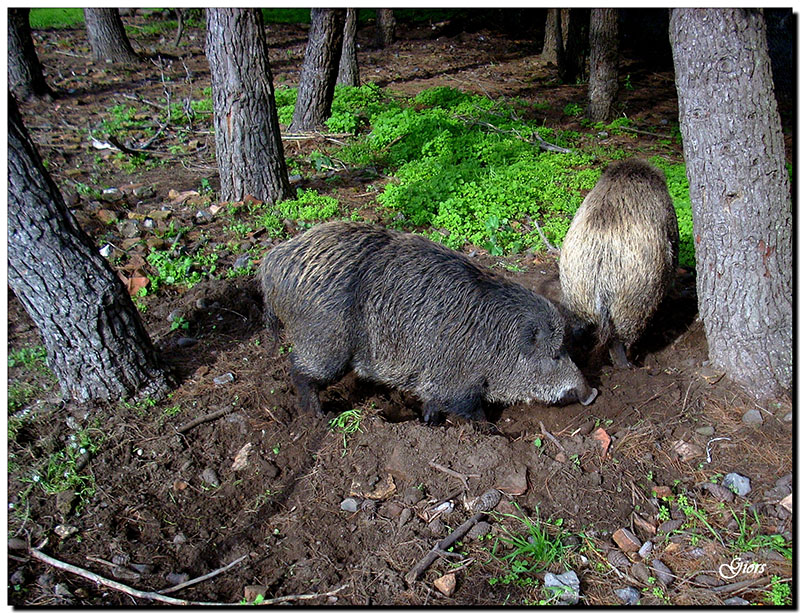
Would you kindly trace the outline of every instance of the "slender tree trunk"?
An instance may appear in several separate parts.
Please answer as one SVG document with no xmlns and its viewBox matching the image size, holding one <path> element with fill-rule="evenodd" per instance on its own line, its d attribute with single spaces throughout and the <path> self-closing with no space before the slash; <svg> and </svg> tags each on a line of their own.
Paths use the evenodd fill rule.
<svg viewBox="0 0 800 613">
<path fill-rule="evenodd" d="M 343 40 L 343 31 L 346 14 L 346 9 L 323 9 L 311 8 L 311 26 L 298 88 L 297 100 L 290 128 L 291 132 L 320 129 L 330 116 Z"/>
<path fill-rule="evenodd" d="M 84 15 L 89 43 L 94 59 L 116 63 L 138 63 L 140 59 L 133 49 L 126 34 L 117 8 L 84 8 Z"/>
<path fill-rule="evenodd" d="M 680 126 L 693 209 L 693 227 L 696 252 L 699 311 L 706 332 L 711 360 L 756 398 L 765 398 L 791 390 L 793 322 L 792 311 L 792 210 L 783 141 L 775 98 L 762 9 L 676 9 L 671 12 L 670 31 L 678 93 Z"/>
<path fill-rule="evenodd" d="M 588 111 L 588 118 L 593 121 L 606 121 L 610 118 L 612 105 L 616 98 L 618 91 L 618 13 L 617 9 L 591 9 L 589 38 L 590 44 L 589 104 Z"/>
<path fill-rule="evenodd" d="M 273 202 L 294 196 L 294 190 L 289 184 L 278 120 L 262 15 L 260 9 L 207 9 L 206 53 L 211 73 L 217 158 L 221 183 L 221 195 L 224 200 L 241 200 L 248 194 L 262 201 Z"/>
<path fill-rule="evenodd" d="M 560 9 L 556 8 L 547 9 L 544 40 L 541 56 L 544 61 L 556 63 L 558 55 L 558 45 L 561 37 L 557 38 L 556 31 L 557 26 L 560 30 Z"/>
<path fill-rule="evenodd" d="M 159 398 L 165 394 L 170 382 L 161 366 L 137 311 L 122 283 L 69 212 L 58 189 L 45 169 L 23 124 L 14 100 L 10 96 L 8 134 L 8 283 L 39 329 L 48 354 L 48 364 L 58 379 L 64 396 L 82 402 L 95 400 L 112 401 L 137 395 Z"/>
<path fill-rule="evenodd" d="M 34 97 L 50 98 L 54 94 L 44 79 L 42 67 L 35 50 L 29 22 L 30 8 L 8 8 L 8 77 L 9 87 L 14 95 L 21 101 Z"/>
<path fill-rule="evenodd" d="M 360 80 L 356 49 L 357 13 L 357 9 L 352 8 L 348 8 L 344 28 L 342 49 L 337 80 L 337 84 L 356 86 L 360 86 Z"/>
<path fill-rule="evenodd" d="M 378 48 L 384 48 L 391 45 L 395 39 L 396 22 L 393 9 L 376 9 L 376 44 Z"/>
<path fill-rule="evenodd" d="M 558 66 L 559 78 L 566 83 L 574 83 L 585 78 L 585 71 L 588 46 L 589 10 L 584 8 L 574 8 L 568 10 L 568 23 L 562 26 L 567 32 L 564 42 L 564 53 L 563 60 Z"/>
</svg>

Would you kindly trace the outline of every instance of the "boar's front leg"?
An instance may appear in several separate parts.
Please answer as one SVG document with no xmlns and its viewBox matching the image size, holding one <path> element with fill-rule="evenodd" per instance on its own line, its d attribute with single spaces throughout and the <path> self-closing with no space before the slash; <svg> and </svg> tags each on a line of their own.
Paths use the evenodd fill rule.
<svg viewBox="0 0 800 613">
<path fill-rule="evenodd" d="M 475 420 L 486 420 L 486 416 L 483 408 L 480 394 L 476 390 L 458 398 L 438 399 L 433 399 L 426 401 L 423 405 L 423 421 L 432 425 L 436 425 L 442 423 L 443 419 L 443 413 L 452 413 L 457 414 L 463 417 Z"/>
<path fill-rule="evenodd" d="M 299 398 L 299 403 L 302 411 L 314 414 L 318 416 L 323 416 L 319 395 L 319 391 L 325 384 L 310 377 L 299 370 L 292 359 L 290 369 L 290 376 L 296 392 Z"/>
</svg>

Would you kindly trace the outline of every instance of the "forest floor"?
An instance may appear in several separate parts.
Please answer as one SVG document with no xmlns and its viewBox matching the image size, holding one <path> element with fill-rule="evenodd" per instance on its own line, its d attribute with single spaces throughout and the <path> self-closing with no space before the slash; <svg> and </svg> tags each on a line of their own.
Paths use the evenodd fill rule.
<svg viewBox="0 0 800 613">
<path fill-rule="evenodd" d="M 593 405 L 493 407 L 488 413 L 497 431 L 451 416 L 441 428 L 421 423 L 416 399 L 348 377 L 323 393 L 324 420 L 299 412 L 284 351 L 272 352 L 253 275 L 208 277 L 190 289 L 166 285 L 142 301 L 142 316 L 155 343 L 180 379 L 169 400 L 89 407 L 63 403 L 42 359 L 39 334 L 12 293 L 9 299 L 9 478 L 8 482 L 9 602 L 15 605 L 129 605 L 147 602 L 33 558 L 34 546 L 52 557 L 145 592 L 155 592 L 225 567 L 224 572 L 168 594 L 189 601 L 234 603 L 258 595 L 309 604 L 369 605 L 516 605 L 558 601 L 560 595 L 543 587 L 545 573 L 577 573 L 582 603 L 621 604 L 634 587 L 642 604 L 718 605 L 735 596 L 759 604 L 785 604 L 792 587 L 792 514 L 782 503 L 793 485 L 791 399 L 757 406 L 709 364 L 691 270 L 684 270 L 636 352 L 634 369 L 620 372 L 605 364 L 585 371 L 600 393 Z M 198 226 L 197 212 L 221 206 L 207 188 L 218 188 L 208 116 L 197 120 L 198 128 L 153 146 L 166 154 L 135 167 L 119 152 L 93 148 L 89 136 L 118 104 L 138 104 L 146 120 L 166 89 L 177 102 L 210 85 L 202 30 L 188 29 L 179 53 L 171 45 L 173 31 L 147 33 L 153 18 L 131 17 L 134 45 L 159 62 L 127 70 L 91 61 L 83 29 L 35 32 L 35 41 L 49 81 L 61 94 L 53 101 L 22 104 L 23 119 L 74 214 L 93 239 L 125 252 L 115 265 L 127 280 L 148 269 L 144 258 L 170 225 L 188 230 L 174 238 L 190 253 L 195 240 L 220 245 L 216 271 L 229 271 L 244 247 L 271 242 L 262 232 L 231 235 L 231 217 L 211 214 Z M 493 31 L 453 32 L 445 24 L 399 25 L 399 40 L 387 50 L 373 48 L 369 29 L 359 33 L 361 78 L 406 95 L 440 84 L 494 97 L 517 96 L 552 102 L 545 112 L 547 125 L 568 128 L 578 121 L 560 111 L 568 102 L 584 103 L 586 85 L 559 86 L 554 67 L 542 61 L 534 44 Z M 620 92 L 627 116 L 649 132 L 676 122 L 678 113 L 673 76 L 625 59 L 634 87 Z M 374 199 L 388 178 L 355 172 L 319 173 L 305 161 L 302 183 L 381 223 L 387 214 Z M 560 295 L 557 257 L 541 252 L 498 257 L 469 245 L 473 257 L 557 301 Z M 268 37 L 275 84 L 297 85 L 308 26 L 270 25 Z M 494 487 L 503 495 L 480 529 L 461 539 L 414 582 L 405 576 L 443 537 L 471 517 L 470 502 Z M 613 136 L 632 152 L 648 149 L 680 159 L 680 149 L 650 134 Z M 330 153 L 336 145 L 323 137 L 285 141 L 286 155 L 304 161 L 315 149 Z M 748 477 L 752 490 L 743 496 L 719 486 L 730 472 Z M 361 411 L 357 429 L 348 433 L 328 421 L 353 408 Z M 548 564 L 535 561 L 538 549 L 555 552 Z M 126 222 L 153 218 L 154 229 Z M 85 186 L 119 189 L 100 196 Z M 214 413 L 218 417 L 193 425 L 189 422 Z"/>
</svg>

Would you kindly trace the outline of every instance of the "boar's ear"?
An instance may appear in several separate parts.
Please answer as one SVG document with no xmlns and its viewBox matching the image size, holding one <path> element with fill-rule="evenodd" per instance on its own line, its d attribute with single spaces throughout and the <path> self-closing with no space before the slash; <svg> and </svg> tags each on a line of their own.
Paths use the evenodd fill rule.
<svg viewBox="0 0 800 613">
<path fill-rule="evenodd" d="M 532 353 L 538 349 L 542 344 L 543 341 L 547 338 L 548 334 L 547 326 L 540 323 L 530 322 L 525 328 L 522 337 L 522 341 L 523 347 L 527 352 Z"/>
</svg>

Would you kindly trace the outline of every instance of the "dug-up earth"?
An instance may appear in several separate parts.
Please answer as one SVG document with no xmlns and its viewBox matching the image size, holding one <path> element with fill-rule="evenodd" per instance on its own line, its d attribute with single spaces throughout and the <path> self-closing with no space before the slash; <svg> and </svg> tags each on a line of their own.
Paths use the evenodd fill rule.
<svg viewBox="0 0 800 613">
<path fill-rule="evenodd" d="M 417 400 L 346 376 L 322 395 L 325 420 L 298 412 L 283 344 L 276 350 L 261 320 L 261 300 L 252 276 L 205 280 L 191 289 L 166 288 L 150 300 L 142 317 L 165 360 L 177 370 L 180 383 L 166 402 L 82 407 L 60 401 L 53 381 L 36 368 L 10 367 L 8 383 L 45 388 L 9 416 L 20 426 L 9 439 L 8 532 L 8 599 L 14 605 L 135 605 L 171 598 L 187 601 L 236 603 L 246 599 L 321 605 L 522 605 L 569 598 L 544 587 L 547 572 L 575 577 L 584 604 L 718 605 L 729 602 L 769 604 L 792 587 L 792 405 L 789 398 L 758 406 L 708 363 L 702 325 L 698 322 L 692 270 L 683 272 L 639 347 L 630 372 L 583 362 L 588 379 L 601 392 L 593 405 L 489 407 L 490 425 L 451 417 L 439 428 L 422 424 Z M 585 86 L 556 86 L 554 68 L 541 62 L 536 44 L 487 30 L 449 34 L 429 25 L 413 29 L 400 25 L 398 42 L 386 51 L 372 48 L 369 28 L 360 33 L 362 77 L 407 93 L 442 84 L 494 95 L 518 95 L 554 100 L 553 110 L 582 98 Z M 97 205 L 74 191 L 74 182 L 88 182 L 95 154 L 72 128 L 95 125 L 108 106 L 134 94 L 155 101 L 162 87 L 158 69 L 121 72 L 90 62 L 83 30 L 36 32 L 36 45 L 51 83 L 65 93 L 54 102 L 23 105 L 24 119 L 79 220 L 94 238 L 110 230 L 97 220 Z M 197 153 L 130 175 L 113 166 L 100 176 L 106 185 L 124 188 L 124 198 L 114 203 L 117 216 L 167 207 L 176 226 L 194 227 L 197 210 L 168 192 L 196 189 L 202 177 L 215 181 L 208 134 L 200 134 Z M 644 126 L 678 117 L 671 73 L 652 73 L 628 64 L 640 87 L 624 94 L 628 114 Z M 556 257 L 537 253 L 496 259 L 475 247 L 473 257 L 557 301 L 560 296 Z M 275 82 L 296 85 L 307 27 L 269 26 Z M 415 579 L 407 575 L 442 539 L 478 513 L 473 501 L 492 489 L 500 492 L 499 503 Z M 168 64 L 179 89 L 185 64 L 197 89 L 209 84 L 200 30 L 188 30 L 181 60 Z M 38 333 L 16 299 L 9 295 L 9 350 L 42 344 Z M 336 196 L 363 211 L 375 203 L 374 193 L 356 177 L 343 176 Z M 79 475 L 64 492 L 45 492 L 33 476 L 52 468 Z M 542 526 L 548 541 L 561 544 L 554 559 L 539 567 L 531 553 L 537 541 L 528 526 Z M 168 34 L 133 39 L 145 53 L 175 53 Z M 54 565 L 53 558 L 125 585 L 127 592 Z M 362 417 L 350 433 L 329 422 L 355 408 Z M 723 487 L 731 472 L 749 479 L 749 490 Z M 314 143 L 288 142 L 287 155 L 309 154 Z M 205 225 L 205 235 L 224 242 L 222 221 Z M 155 186 L 136 198 L 130 184 Z M 549 121 L 567 126 L 571 120 L 558 112 Z M 631 149 L 647 145 L 645 135 L 629 141 Z M 378 190 L 386 178 L 371 179 Z"/>
</svg>

